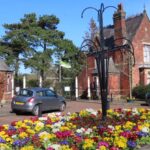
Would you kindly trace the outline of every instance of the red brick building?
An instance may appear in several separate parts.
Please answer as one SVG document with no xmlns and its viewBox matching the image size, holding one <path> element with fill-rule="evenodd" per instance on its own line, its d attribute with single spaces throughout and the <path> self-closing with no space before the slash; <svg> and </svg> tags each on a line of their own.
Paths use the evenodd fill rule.
<svg viewBox="0 0 150 150">
<path fill-rule="evenodd" d="M 6 100 L 6 101 L 11 99 L 12 95 L 12 81 L 13 73 L 8 67 L 5 62 L 1 59 L 0 60 L 0 103 L 5 100 Z"/>
<path fill-rule="evenodd" d="M 121 4 L 119 5 L 118 6 L 118 10 L 113 14 L 114 25 L 110 26 L 104 28 L 104 31 L 105 45 L 109 47 L 113 47 L 113 45 L 121 45 L 126 41 L 121 39 L 116 41 L 115 40 L 123 37 L 127 37 L 132 43 L 134 47 L 135 62 L 135 66 L 132 69 L 132 87 L 136 87 L 134 86 L 141 84 L 145 85 L 150 83 L 150 23 L 149 19 L 145 10 L 140 14 L 126 19 L 126 14 Z M 116 52 L 110 59 L 109 68 L 109 80 L 108 84 L 109 94 L 118 95 L 129 95 L 129 86 L 130 88 L 129 79 L 129 66 L 127 63 L 126 68 L 123 73 L 121 70 L 116 67 L 117 65 L 122 63 L 122 57 L 120 54 L 120 52 Z M 90 85 L 91 93 L 98 93 L 98 85 L 99 87 L 97 80 L 97 72 L 95 60 L 93 57 L 88 57 L 86 62 L 86 66 L 85 67 L 78 77 L 79 92 L 79 96 L 80 96 L 84 93 L 82 92 L 87 92 L 88 87 L 87 82 L 89 76 L 90 81 Z"/>
</svg>

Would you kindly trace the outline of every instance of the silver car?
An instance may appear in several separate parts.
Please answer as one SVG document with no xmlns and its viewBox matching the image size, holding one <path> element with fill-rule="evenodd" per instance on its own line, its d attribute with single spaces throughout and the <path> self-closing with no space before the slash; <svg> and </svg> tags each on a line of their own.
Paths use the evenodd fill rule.
<svg viewBox="0 0 150 150">
<path fill-rule="evenodd" d="M 66 103 L 64 97 L 58 95 L 53 91 L 47 88 L 28 88 L 24 89 L 21 89 L 19 93 L 15 96 L 12 98 L 11 107 L 13 112 L 18 113 L 19 111 L 28 112 L 32 112 L 33 115 L 38 115 L 39 111 L 39 108 L 42 111 L 55 110 L 59 109 L 60 111 L 64 111 L 66 107 Z"/>
</svg>

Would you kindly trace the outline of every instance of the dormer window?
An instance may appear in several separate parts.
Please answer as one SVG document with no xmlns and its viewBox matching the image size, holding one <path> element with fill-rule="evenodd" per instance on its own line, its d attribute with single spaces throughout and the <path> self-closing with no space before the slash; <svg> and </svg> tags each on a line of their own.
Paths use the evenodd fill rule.
<svg viewBox="0 0 150 150">
<path fill-rule="evenodd" d="M 144 45 L 144 63 L 150 63 L 150 45 Z"/>
</svg>

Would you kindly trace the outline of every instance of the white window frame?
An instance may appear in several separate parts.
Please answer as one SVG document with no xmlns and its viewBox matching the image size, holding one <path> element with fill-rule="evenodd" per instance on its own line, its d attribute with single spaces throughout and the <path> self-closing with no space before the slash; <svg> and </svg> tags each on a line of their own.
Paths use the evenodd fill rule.
<svg viewBox="0 0 150 150">
<path fill-rule="evenodd" d="M 150 63 L 150 44 L 144 44 L 143 49 L 144 63 Z"/>
</svg>

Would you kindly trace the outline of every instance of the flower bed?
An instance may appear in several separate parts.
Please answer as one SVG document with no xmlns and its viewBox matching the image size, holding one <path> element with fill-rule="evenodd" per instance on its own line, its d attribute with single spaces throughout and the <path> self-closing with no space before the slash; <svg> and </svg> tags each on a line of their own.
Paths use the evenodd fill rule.
<svg viewBox="0 0 150 150">
<path fill-rule="evenodd" d="M 0 126 L 0 150 L 44 150 L 42 149 L 51 150 L 121 150 L 126 149 L 124 150 L 134 149 L 146 144 L 150 144 L 150 110 L 142 109 L 122 109 L 108 110 L 108 117 L 106 122 L 100 122 L 101 115 L 101 111 L 95 111 L 91 109 L 87 109 L 82 111 L 78 113 L 74 113 L 65 115 L 58 113 L 54 113 L 50 114 L 46 117 L 42 117 L 40 118 L 34 117 L 29 120 L 19 121 L 15 121 L 10 124 L 12 125 L 4 125 Z"/>
</svg>

